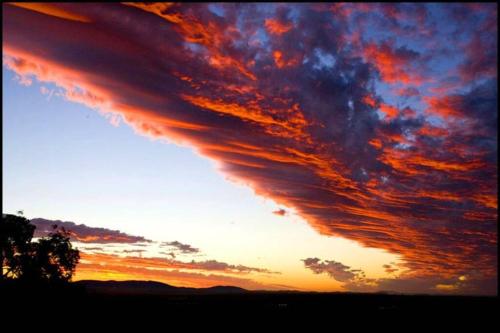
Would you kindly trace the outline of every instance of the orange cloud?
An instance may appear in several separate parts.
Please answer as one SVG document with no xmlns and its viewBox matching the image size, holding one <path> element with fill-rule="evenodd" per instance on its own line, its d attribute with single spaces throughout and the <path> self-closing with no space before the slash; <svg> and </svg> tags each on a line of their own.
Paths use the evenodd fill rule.
<svg viewBox="0 0 500 333">
<path fill-rule="evenodd" d="M 274 35 L 280 35 L 285 33 L 289 31 L 293 28 L 293 24 L 290 22 L 286 24 L 280 22 L 280 21 L 272 19 L 266 19 L 265 22 L 265 26 L 268 32 Z"/>
<path fill-rule="evenodd" d="M 294 58 L 286 60 L 285 59 L 282 52 L 278 50 L 277 50 L 273 52 L 273 56 L 275 63 L 278 68 L 290 67 L 291 66 L 296 66 L 298 63 L 299 62 L 297 58 Z"/>
<path fill-rule="evenodd" d="M 449 133 L 449 131 L 445 128 L 438 127 L 427 124 L 419 128 L 418 132 L 420 135 L 424 135 L 434 137 L 446 137 Z"/>
<path fill-rule="evenodd" d="M 183 263 L 178 261 L 160 258 L 146 258 L 112 255 L 113 254 L 93 253 L 93 254 L 82 252 L 80 262 L 75 273 L 74 280 L 81 280 L 91 279 L 102 280 L 152 280 L 159 281 L 178 286 L 202 288 L 220 285 L 232 285 L 248 289 L 283 289 L 283 286 L 277 287 L 270 285 L 264 285 L 252 279 L 222 274 L 221 273 L 237 274 L 241 275 L 241 272 L 247 272 L 245 266 L 233 266 L 213 261 L 201 262 L 191 262 Z M 219 272 L 219 274 L 214 274 L 209 272 Z"/>
<path fill-rule="evenodd" d="M 91 22 L 89 18 L 82 15 L 71 12 L 64 9 L 59 6 L 48 3 L 43 3 L 21 2 L 12 2 L 7 4 L 31 10 L 37 12 L 68 20 L 87 23 L 87 22 Z"/>
<path fill-rule="evenodd" d="M 426 110 L 427 113 L 437 115 L 444 118 L 453 117 L 463 117 L 463 114 L 457 108 L 457 106 L 460 102 L 460 98 L 457 96 L 432 97 L 431 97 L 424 96 L 424 100 L 430 107 Z"/>
<path fill-rule="evenodd" d="M 187 42 L 200 44 L 206 47 L 208 54 L 208 63 L 217 68 L 230 70 L 236 70 L 247 78 L 252 80 L 256 80 L 255 76 L 243 62 L 233 57 L 226 57 L 220 50 L 220 46 L 233 42 L 225 33 L 228 29 L 236 31 L 236 27 L 225 27 L 225 31 L 214 22 L 210 21 L 206 23 L 199 21 L 196 17 L 183 14 L 176 10 L 176 6 L 171 3 L 155 3 L 157 4 L 135 3 L 131 3 L 126 3 L 127 5 L 136 7 L 159 16 L 174 24 L 174 28 L 180 33 Z"/>
<path fill-rule="evenodd" d="M 91 254 L 83 252 L 81 256 L 82 262 L 88 263 L 93 262 L 105 265 L 112 264 L 121 265 L 125 267 L 147 267 L 153 269 L 181 269 L 205 271 L 217 271 L 229 274 L 244 274 L 253 273 L 276 274 L 276 272 L 272 272 L 266 269 L 250 267 L 241 265 L 231 265 L 223 262 L 219 262 L 214 260 L 183 262 L 171 259 L 152 257 L 147 258 L 127 256 L 124 257 L 110 254 L 100 253 L 95 253 Z"/>
<path fill-rule="evenodd" d="M 372 138 L 374 139 L 371 139 L 368 143 L 374 147 L 378 149 L 382 148 L 382 144 L 381 140 L 377 138 Z"/>
<path fill-rule="evenodd" d="M 372 96 L 368 95 L 363 98 L 363 102 L 371 107 L 376 107 L 377 102 L 376 101 Z"/>
<path fill-rule="evenodd" d="M 417 86 L 421 85 L 425 80 L 412 68 L 412 63 L 418 56 L 416 53 L 406 49 L 392 49 L 390 45 L 385 43 L 378 45 L 370 42 L 362 51 L 366 60 L 374 65 L 380 72 L 382 80 L 388 83 L 394 83 L 411 84 Z"/>
<path fill-rule="evenodd" d="M 385 114 L 387 119 L 389 120 L 397 117 L 399 113 L 399 111 L 397 108 L 387 104 L 383 103 L 381 103 L 380 106 L 380 111 L 384 113 Z"/>
</svg>

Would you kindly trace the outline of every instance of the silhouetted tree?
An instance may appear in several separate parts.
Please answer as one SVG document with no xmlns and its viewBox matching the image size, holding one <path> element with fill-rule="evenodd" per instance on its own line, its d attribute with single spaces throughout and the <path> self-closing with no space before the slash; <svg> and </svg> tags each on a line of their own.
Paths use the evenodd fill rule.
<svg viewBox="0 0 500 333">
<path fill-rule="evenodd" d="M 31 249 L 31 241 L 36 227 L 30 223 L 30 221 L 23 217 L 9 214 L 3 214 L 0 226 L 0 257 L 2 265 L 1 279 L 12 277 L 19 277 L 22 273 L 23 262 L 26 262 Z"/>
<path fill-rule="evenodd" d="M 69 232 L 62 228 L 57 231 L 57 226 L 54 226 L 54 231 L 46 237 L 40 239 L 36 242 L 32 242 L 33 234 L 36 227 L 29 222 L 25 217 L 7 214 L 4 214 L 0 226 L 0 258 L 2 265 L 0 281 L 4 279 L 17 279 L 21 281 L 30 281 L 65 282 L 70 280 L 79 260 L 79 251 L 73 248 L 70 241 Z"/>
</svg>

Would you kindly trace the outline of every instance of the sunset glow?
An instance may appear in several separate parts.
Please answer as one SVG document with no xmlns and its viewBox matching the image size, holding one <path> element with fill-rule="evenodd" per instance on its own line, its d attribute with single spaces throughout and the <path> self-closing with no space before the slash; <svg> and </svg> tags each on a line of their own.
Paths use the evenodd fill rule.
<svg viewBox="0 0 500 333">
<path fill-rule="evenodd" d="M 383 4 L 347 3 L 297 4 L 53 3 L 7 3 L 3 5 L 3 29 L 4 213 L 14 213 L 21 208 L 37 227 L 36 237 L 45 236 L 54 222 L 68 229 L 82 256 L 74 279 L 155 280 L 178 286 L 203 287 L 230 285 L 254 290 L 389 291 L 412 293 L 497 294 L 497 106 L 497 4 Z"/>
</svg>

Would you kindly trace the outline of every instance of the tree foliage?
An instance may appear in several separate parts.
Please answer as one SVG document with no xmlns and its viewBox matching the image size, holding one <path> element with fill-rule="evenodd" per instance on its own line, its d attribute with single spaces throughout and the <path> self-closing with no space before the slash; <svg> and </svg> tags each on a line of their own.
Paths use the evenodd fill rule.
<svg viewBox="0 0 500 333">
<path fill-rule="evenodd" d="M 32 241 L 35 228 L 25 217 L 13 215 L 3 214 L 0 226 L 0 259 L 2 266 L 0 280 L 9 279 L 15 279 L 28 282 L 32 281 L 59 282 L 70 281 L 80 257 L 78 249 L 73 249 L 68 232 L 64 228 L 58 229 L 54 225 L 54 231 L 46 237 L 42 238 L 35 242 Z"/>
</svg>

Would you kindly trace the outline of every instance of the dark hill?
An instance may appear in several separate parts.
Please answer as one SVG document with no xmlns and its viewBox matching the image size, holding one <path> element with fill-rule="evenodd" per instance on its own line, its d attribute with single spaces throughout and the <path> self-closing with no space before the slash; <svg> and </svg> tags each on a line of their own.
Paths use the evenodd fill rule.
<svg viewBox="0 0 500 333">
<path fill-rule="evenodd" d="M 0 309 L 4 306 L 14 315 L 19 313 L 21 309 L 30 309 L 30 316 L 34 314 L 43 314 L 49 316 L 64 314 L 68 318 L 76 319 L 75 311 L 81 308 L 86 317 L 90 314 L 107 318 L 113 312 L 118 313 L 117 321 L 132 318 L 143 312 L 148 318 L 173 319 L 178 318 L 173 314 L 185 312 L 189 316 L 214 313 L 216 318 L 229 318 L 233 315 L 260 314 L 269 313 L 274 318 L 310 318 L 309 322 L 319 322 L 318 318 L 330 318 L 333 314 L 338 322 L 345 321 L 350 325 L 356 322 L 349 322 L 349 317 L 354 316 L 358 322 L 360 318 L 386 318 L 392 321 L 398 318 L 409 319 L 412 324 L 425 319 L 429 321 L 436 320 L 447 324 L 456 322 L 461 327 L 467 323 L 473 323 L 475 332 L 488 330 L 476 328 L 478 324 L 492 325 L 497 317 L 498 297 L 410 295 L 384 294 L 302 292 L 292 291 L 250 291 L 230 286 L 218 286 L 210 288 L 184 288 L 153 281 L 104 281 L 85 280 L 63 285 L 37 285 L 11 281 L 0 282 Z M 1 318 L 10 318 L 0 310 Z"/>
<path fill-rule="evenodd" d="M 176 287 L 163 283 L 155 281 L 137 281 L 133 280 L 129 281 L 116 281 L 112 280 L 108 281 L 88 280 L 81 280 L 74 283 L 74 284 L 85 288 L 86 292 L 93 293 L 140 295 L 184 295 L 227 294 L 237 294 L 249 292 L 242 288 L 231 286 L 216 286 L 208 288 L 198 288 Z"/>
</svg>

